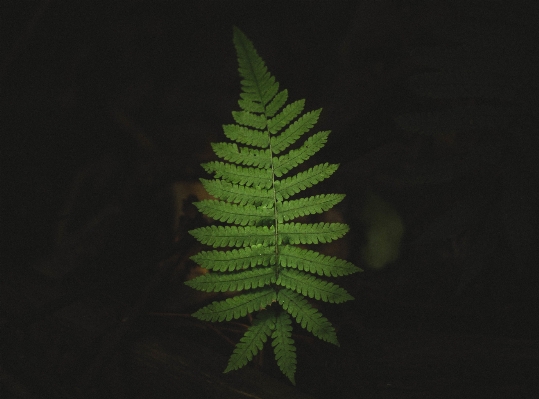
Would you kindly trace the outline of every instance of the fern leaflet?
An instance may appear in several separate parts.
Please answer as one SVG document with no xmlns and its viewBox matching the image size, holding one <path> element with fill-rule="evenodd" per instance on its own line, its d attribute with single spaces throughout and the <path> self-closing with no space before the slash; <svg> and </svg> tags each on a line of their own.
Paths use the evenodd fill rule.
<svg viewBox="0 0 539 399">
<path fill-rule="evenodd" d="M 227 368 L 223 371 L 226 373 L 230 371 L 235 370 L 244 366 L 261 350 L 268 337 L 275 329 L 276 320 L 275 319 L 275 315 L 270 311 L 259 312 L 253 323 L 249 328 L 236 346 L 230 359 Z"/>
<path fill-rule="evenodd" d="M 290 380 L 295 385 L 295 374 L 297 361 L 296 360 L 296 353 L 293 339 L 292 338 L 292 322 L 288 314 L 282 311 L 276 319 L 275 327 L 272 334 L 272 338 L 273 340 L 272 345 L 274 348 L 275 355 L 278 365 L 282 371 Z"/>
</svg>

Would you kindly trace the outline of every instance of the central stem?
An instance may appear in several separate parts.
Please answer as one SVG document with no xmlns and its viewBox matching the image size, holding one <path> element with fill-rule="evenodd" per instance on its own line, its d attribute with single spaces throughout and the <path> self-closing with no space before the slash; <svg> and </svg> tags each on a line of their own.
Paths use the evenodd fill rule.
<svg viewBox="0 0 539 399">
<path fill-rule="evenodd" d="M 279 234 L 279 223 L 278 214 L 276 193 L 275 184 L 274 160 L 271 142 L 271 134 L 269 130 L 270 129 L 266 129 L 268 136 L 270 157 L 270 161 L 272 184 L 273 200 L 274 218 L 274 222 L 275 256 L 275 260 L 274 271 L 276 280 L 279 276 L 279 269 L 280 271 L 279 262 L 279 244 L 278 240 Z"/>
</svg>

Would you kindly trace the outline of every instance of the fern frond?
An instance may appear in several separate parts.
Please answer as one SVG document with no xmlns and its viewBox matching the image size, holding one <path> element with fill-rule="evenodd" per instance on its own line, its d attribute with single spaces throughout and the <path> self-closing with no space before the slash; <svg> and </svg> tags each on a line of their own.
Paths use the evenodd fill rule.
<svg viewBox="0 0 539 399">
<path fill-rule="evenodd" d="M 222 178 L 231 183 L 246 186 L 253 186 L 256 188 L 262 188 L 269 189 L 273 183 L 271 169 L 247 168 L 232 164 L 215 161 L 202 164 L 202 167 L 209 173 L 214 173 L 214 178 Z"/>
<path fill-rule="evenodd" d="M 321 223 L 306 224 L 300 223 L 285 223 L 280 226 L 281 242 L 288 244 L 310 244 L 327 243 L 342 237 L 349 231 L 348 225 L 341 223 Z"/>
<path fill-rule="evenodd" d="M 269 137 L 266 132 L 263 132 L 259 130 L 255 130 L 239 125 L 229 124 L 227 125 L 223 125 L 223 129 L 225 136 L 231 140 L 235 141 L 239 143 L 253 146 L 261 148 L 267 148 L 270 142 Z"/>
<path fill-rule="evenodd" d="M 216 220 L 224 222 L 242 225 L 258 225 L 267 224 L 273 220 L 273 209 L 268 207 L 257 207 L 253 205 L 239 205 L 217 200 L 202 200 L 204 201 L 195 202 L 194 204 L 200 212 Z"/>
<path fill-rule="evenodd" d="M 237 319 L 255 311 L 257 311 L 269 305 L 276 300 L 277 295 L 275 291 L 272 287 L 266 287 L 241 294 L 231 298 L 221 301 L 214 302 L 196 311 L 192 316 L 205 321 L 229 321 L 233 319 Z"/>
<path fill-rule="evenodd" d="M 200 179 L 204 187 L 209 194 L 217 198 L 242 205 L 248 204 L 261 205 L 273 205 L 273 194 L 272 190 L 253 187 L 243 186 L 238 184 L 234 184 L 223 180 L 217 179 L 212 180 Z"/>
<path fill-rule="evenodd" d="M 343 194 L 322 194 L 309 197 L 280 202 L 277 203 L 277 215 L 280 222 L 294 219 L 301 216 L 322 213 L 330 209 L 344 199 L 345 195 Z"/>
<path fill-rule="evenodd" d="M 321 254 L 315 251 L 300 248 L 294 246 L 287 245 L 280 246 L 279 261 L 281 266 L 293 268 L 330 277 L 335 277 L 349 275 L 361 271 L 361 269 L 349 262 L 345 260 L 338 258 Z"/>
<path fill-rule="evenodd" d="M 314 244 L 330 242 L 343 236 L 350 229 L 344 223 L 294 223 L 293 219 L 327 211 L 345 198 L 343 194 L 324 194 L 295 199 L 289 198 L 331 176 L 338 168 L 338 164 L 321 163 L 296 174 L 289 174 L 292 170 L 312 157 L 326 144 L 330 131 L 316 132 L 298 143 L 317 123 L 322 109 L 304 112 L 305 100 L 301 99 L 288 104 L 288 90 L 279 90 L 279 84 L 270 73 L 249 39 L 238 29 L 234 27 L 234 44 L 237 52 L 242 91 L 238 103 L 240 110 L 231 112 L 235 123 L 223 126 L 224 135 L 232 142 L 212 143 L 212 148 L 220 160 L 203 163 L 203 168 L 214 177 L 210 180 L 201 178 L 202 185 L 214 199 L 194 203 L 200 212 L 227 225 L 201 227 L 188 232 L 203 244 L 227 249 L 204 251 L 190 258 L 211 272 L 186 282 L 190 287 L 207 292 L 240 291 L 239 295 L 209 304 L 192 315 L 204 321 L 228 321 L 256 312 L 253 324 L 237 344 L 225 372 L 241 368 L 260 351 L 271 334 L 277 365 L 293 384 L 296 367 L 296 351 L 292 337 L 292 318 L 315 336 L 339 346 L 333 326 L 318 310 L 310 305 L 307 298 L 333 303 L 340 303 L 353 299 L 346 290 L 315 275 L 333 277 L 347 275 L 361 270 L 349 262 L 293 246 L 299 244 Z"/>
<path fill-rule="evenodd" d="M 342 303 L 354 299 L 346 290 L 333 283 L 322 280 L 312 275 L 293 269 L 282 269 L 276 282 L 276 283 L 310 298 L 332 303 Z M 206 276 L 201 276 L 198 278 L 205 277 Z"/>
<path fill-rule="evenodd" d="M 339 164 L 330 164 L 326 163 L 313 166 L 307 170 L 282 180 L 275 181 L 276 197 L 278 201 L 280 201 L 311 187 L 332 175 L 338 168 Z"/>
<path fill-rule="evenodd" d="M 324 146 L 327 140 L 330 131 L 323 131 L 315 134 L 307 139 L 303 145 L 299 149 L 293 150 L 286 154 L 274 159 L 274 172 L 275 176 L 280 177 L 289 171 L 307 160 Z"/>
<path fill-rule="evenodd" d="M 240 270 L 261 265 L 266 266 L 275 264 L 275 249 L 270 246 L 266 246 L 260 244 L 245 248 L 235 249 L 228 251 L 215 250 L 209 251 L 203 251 L 191 257 L 191 259 L 202 267 L 212 270 L 222 272 Z"/>
<path fill-rule="evenodd" d="M 216 155 L 230 162 L 247 166 L 254 166 L 258 168 L 270 168 L 272 160 L 269 149 L 255 149 L 247 147 L 239 147 L 234 143 L 212 143 L 212 147 Z"/>
<path fill-rule="evenodd" d="M 301 326 L 317 337 L 325 341 L 339 346 L 334 327 L 331 324 L 321 313 L 309 304 L 307 300 L 298 294 L 286 288 L 282 288 L 278 293 L 277 298 L 278 302 L 286 311 L 292 315 Z"/>
<path fill-rule="evenodd" d="M 202 243 L 208 245 L 215 247 L 235 247 L 250 246 L 259 244 L 268 245 L 275 245 L 275 240 L 274 227 L 260 226 L 218 226 L 212 225 L 190 230 L 189 233 Z"/>
<path fill-rule="evenodd" d="M 270 310 L 258 313 L 252 324 L 245 333 L 236 346 L 229 360 L 227 367 L 224 371 L 224 373 L 234 370 L 236 370 L 246 365 L 259 351 L 263 349 L 264 344 L 267 340 L 268 336 L 275 330 L 276 319 L 274 313 Z"/>
<path fill-rule="evenodd" d="M 296 350 L 294 345 L 294 341 L 292 337 L 292 322 L 288 313 L 282 312 L 277 317 L 275 323 L 275 328 L 272 334 L 272 345 L 274 348 L 275 356 L 277 364 L 285 376 L 289 378 L 291 382 L 295 385 L 295 381 L 294 377 L 296 369 Z"/>
</svg>

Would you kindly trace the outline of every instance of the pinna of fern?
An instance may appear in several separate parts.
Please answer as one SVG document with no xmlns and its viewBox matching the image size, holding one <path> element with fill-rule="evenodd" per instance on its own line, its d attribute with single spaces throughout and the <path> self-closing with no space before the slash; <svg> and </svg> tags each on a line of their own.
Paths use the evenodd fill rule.
<svg viewBox="0 0 539 399">
<path fill-rule="evenodd" d="M 201 180 L 205 188 L 215 199 L 195 203 L 200 212 L 221 223 L 189 231 L 199 242 L 219 249 L 203 251 L 192 257 L 195 262 L 211 272 L 186 282 L 193 289 L 210 292 L 235 291 L 236 295 L 225 300 L 216 301 L 196 311 L 192 316 L 205 321 L 228 321 L 256 313 L 252 323 L 234 350 L 225 372 L 243 367 L 262 349 L 266 341 L 271 338 L 277 364 L 291 382 L 295 384 L 296 355 L 292 331 L 292 320 L 322 340 L 339 346 L 334 327 L 306 298 L 339 304 L 354 298 L 344 289 L 317 276 L 335 277 L 348 275 L 361 270 L 347 261 L 302 248 L 296 245 L 325 243 L 341 238 L 350 229 L 344 223 L 300 223 L 292 221 L 299 217 L 325 212 L 345 198 L 343 194 L 326 194 L 290 199 L 295 195 L 331 176 L 339 165 L 322 163 L 295 174 L 288 173 L 307 160 L 324 146 L 330 132 L 322 131 L 311 135 L 296 149 L 288 149 L 314 127 L 322 110 L 303 112 L 305 101 L 299 100 L 287 104 L 288 90 L 282 90 L 257 53 L 251 41 L 235 26 L 233 38 L 238 58 L 242 89 L 239 102 L 240 111 L 231 112 L 235 123 L 223 126 L 224 134 L 231 142 L 212 143 L 212 149 L 221 160 L 206 163 L 201 166 L 215 178 Z"/>
</svg>

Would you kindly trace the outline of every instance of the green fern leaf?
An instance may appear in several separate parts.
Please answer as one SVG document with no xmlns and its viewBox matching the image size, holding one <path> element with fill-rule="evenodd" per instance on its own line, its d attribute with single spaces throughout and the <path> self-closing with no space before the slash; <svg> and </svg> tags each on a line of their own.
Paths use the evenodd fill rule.
<svg viewBox="0 0 539 399">
<path fill-rule="evenodd" d="M 286 311 L 292 315 L 301 326 L 317 337 L 325 341 L 339 346 L 334 327 L 331 324 L 322 314 L 308 303 L 308 301 L 298 294 L 288 289 L 284 288 L 278 292 L 277 300 Z"/>
<path fill-rule="evenodd" d="M 242 87 L 242 93 L 239 95 L 245 100 L 249 100 L 260 103 L 264 106 L 275 96 L 278 90 L 278 84 L 268 71 L 263 61 L 258 55 L 252 43 L 239 29 L 234 28 L 234 43 L 238 57 L 239 69 L 240 76 L 245 79 L 241 81 Z"/>
<path fill-rule="evenodd" d="M 326 163 L 326 164 L 317 165 L 303 172 L 301 172 L 295 175 L 282 180 L 275 181 L 276 199 L 280 201 L 311 187 L 332 175 L 337 169 L 339 165 L 337 164 L 330 164 Z"/>
<path fill-rule="evenodd" d="M 273 247 L 260 244 L 254 246 L 228 251 L 212 250 L 214 251 L 203 251 L 198 254 L 191 257 L 192 260 L 201 266 L 208 269 L 222 272 L 240 270 L 260 265 L 265 266 L 276 264 L 275 257 L 275 252 Z"/>
<path fill-rule="evenodd" d="M 339 258 L 327 256 L 314 251 L 287 245 L 280 247 L 279 261 L 281 266 L 286 267 L 295 268 L 320 275 L 324 275 L 330 277 L 344 276 L 361 271 L 361 269 L 349 262 Z"/>
<path fill-rule="evenodd" d="M 264 111 L 264 106 L 258 102 L 252 101 L 248 99 L 241 99 L 238 101 L 238 105 L 245 111 L 253 113 L 263 113 Z"/>
<path fill-rule="evenodd" d="M 332 303 L 342 303 L 354 299 L 346 290 L 330 282 L 323 281 L 316 277 L 293 269 L 283 269 L 280 273 L 276 283 L 299 293 L 310 298 Z"/>
<path fill-rule="evenodd" d="M 294 375 L 295 375 L 297 361 L 296 358 L 296 352 L 292 335 L 292 322 L 288 314 L 282 311 L 276 319 L 274 330 L 272 334 L 272 345 L 274 348 L 275 356 L 277 364 L 285 376 L 287 376 L 294 385 L 295 383 Z"/>
<path fill-rule="evenodd" d="M 287 154 L 281 156 L 275 159 L 274 164 L 274 173 L 276 177 L 280 177 L 295 167 L 299 165 L 308 159 L 318 151 L 325 145 L 328 136 L 330 132 L 328 131 L 323 131 L 315 134 L 307 139 L 303 145 L 298 149 L 292 150 Z"/>
<path fill-rule="evenodd" d="M 206 321 L 229 321 L 233 319 L 237 319 L 255 311 L 257 311 L 269 305 L 276 300 L 277 295 L 275 291 L 272 287 L 267 287 L 242 294 L 222 301 L 214 302 L 200 309 L 191 315 L 197 318 Z"/>
<path fill-rule="evenodd" d="M 223 125 L 223 130 L 226 137 L 239 143 L 253 146 L 262 148 L 266 148 L 269 144 L 269 138 L 266 133 L 258 130 L 254 130 L 243 126 L 229 124 L 231 125 Z"/>
<path fill-rule="evenodd" d="M 285 223 L 280 226 L 281 242 L 288 244 L 310 244 L 327 243 L 342 237 L 349 231 L 348 225 L 341 223 L 324 223 L 319 223 L 314 224 L 292 223 Z"/>
<path fill-rule="evenodd" d="M 253 205 L 245 205 L 241 206 L 236 204 L 215 200 L 205 200 L 194 203 L 200 212 L 216 220 L 229 223 L 233 223 L 241 225 L 260 225 L 265 223 L 265 222 L 273 220 L 274 210 L 268 207 L 257 207 Z"/>
<path fill-rule="evenodd" d="M 299 100 L 288 105 L 277 115 L 269 120 L 267 124 L 267 127 L 270 133 L 275 134 L 285 126 L 289 124 L 292 121 L 304 110 L 305 100 Z M 272 147 L 272 150 L 276 153 L 281 152 Z"/>
<path fill-rule="evenodd" d="M 250 270 L 233 273 L 211 273 L 202 275 L 186 282 L 186 284 L 195 289 L 207 292 L 215 292 L 238 291 L 254 288 L 259 288 L 270 284 L 275 281 L 275 272 L 270 268 L 258 268 Z"/>
<path fill-rule="evenodd" d="M 296 352 L 292 335 L 292 316 L 300 326 L 320 339 L 338 345 L 334 327 L 320 312 L 310 305 L 306 298 L 334 303 L 340 303 L 353 299 L 347 291 L 335 284 L 323 280 L 314 275 L 333 277 L 348 275 L 361 270 L 345 260 L 323 255 L 311 250 L 302 249 L 294 245 L 326 243 L 342 237 L 349 229 L 345 223 L 294 223 L 297 218 L 327 211 L 345 198 L 343 194 L 324 194 L 294 199 L 288 199 L 331 176 L 339 168 L 337 164 L 322 163 L 295 174 L 288 173 L 317 153 L 326 144 L 330 131 L 324 131 L 312 134 L 300 144 L 298 140 L 311 131 L 319 118 L 321 110 L 304 112 L 305 100 L 294 101 L 287 105 L 288 91 L 282 90 L 249 40 L 239 29 L 234 28 L 234 44 L 237 52 L 242 91 L 238 103 L 241 110 L 232 112 L 235 124 L 223 125 L 224 135 L 233 142 L 212 143 L 213 152 L 222 160 L 203 163 L 204 170 L 213 175 L 213 179 L 201 179 L 203 186 L 214 199 L 194 203 L 202 213 L 228 226 L 214 225 L 197 228 L 189 232 L 201 243 L 222 249 L 203 251 L 190 258 L 212 272 L 186 282 L 193 289 L 210 292 L 240 291 L 235 297 L 211 303 L 195 312 L 193 316 L 206 321 L 228 321 L 256 313 L 254 321 L 235 348 L 225 372 L 244 367 L 262 348 L 271 334 L 277 365 L 293 384 L 296 367 Z"/>
<path fill-rule="evenodd" d="M 276 154 L 278 154 L 297 141 L 300 137 L 314 126 L 318 120 L 321 110 L 321 109 L 307 113 L 295 122 L 280 135 L 271 137 L 271 143 L 272 151 Z"/>
<path fill-rule="evenodd" d="M 272 160 L 269 149 L 263 149 L 263 150 L 244 147 L 239 147 L 235 144 L 229 143 L 213 143 L 212 147 L 216 155 L 228 161 L 249 166 L 254 166 L 258 168 L 270 168 Z"/>
<path fill-rule="evenodd" d="M 247 126 L 258 129 L 264 129 L 267 125 L 267 121 L 265 115 L 257 115 L 253 113 L 245 111 L 233 111 L 232 114 L 234 119 L 238 124 Z"/>
<path fill-rule="evenodd" d="M 287 201 L 277 203 L 277 213 L 280 222 L 294 219 L 303 216 L 314 214 L 322 213 L 330 209 L 344 199 L 344 194 L 323 194 L 310 197 Z"/>
<path fill-rule="evenodd" d="M 234 246 L 236 247 L 258 245 L 256 244 L 275 245 L 275 235 L 273 226 L 269 227 L 264 226 L 260 227 L 247 226 L 243 227 L 231 226 L 216 226 L 212 225 L 195 229 L 190 231 L 193 236 L 202 243 L 208 245 L 215 247 L 227 247 Z"/>
<path fill-rule="evenodd" d="M 200 179 L 204 187 L 209 194 L 217 198 L 242 205 L 247 204 L 264 205 L 273 204 L 273 191 L 269 189 L 263 189 L 235 184 L 222 180 L 217 179 L 213 180 Z"/>
<path fill-rule="evenodd" d="M 288 91 L 285 89 L 277 94 L 270 103 L 266 106 L 265 111 L 267 117 L 273 117 L 278 110 L 285 104 L 288 98 Z"/>
<path fill-rule="evenodd" d="M 246 365 L 263 347 L 268 337 L 275 329 L 276 319 L 274 314 L 270 311 L 258 313 L 252 324 L 236 346 L 229 360 L 227 367 L 224 371 L 226 373 L 233 370 L 236 370 Z"/>
<path fill-rule="evenodd" d="M 263 188 L 267 189 L 271 188 L 273 176 L 270 169 L 245 168 L 237 165 L 224 163 L 222 162 L 214 161 L 202 164 L 203 168 L 209 173 L 214 173 L 216 178 L 222 178 L 228 182 L 242 186 L 253 186 L 256 188 Z"/>
</svg>

